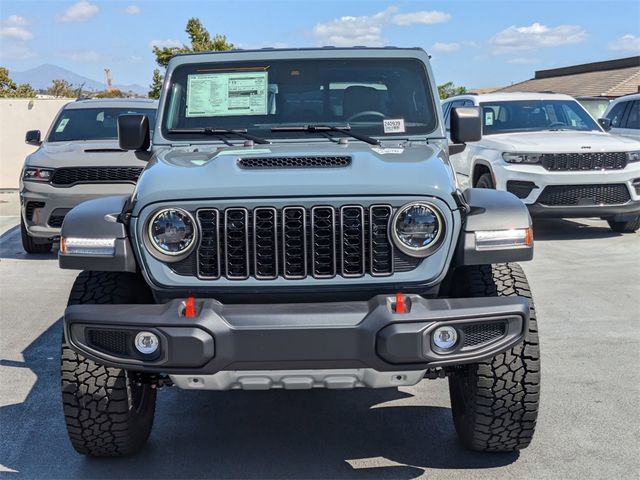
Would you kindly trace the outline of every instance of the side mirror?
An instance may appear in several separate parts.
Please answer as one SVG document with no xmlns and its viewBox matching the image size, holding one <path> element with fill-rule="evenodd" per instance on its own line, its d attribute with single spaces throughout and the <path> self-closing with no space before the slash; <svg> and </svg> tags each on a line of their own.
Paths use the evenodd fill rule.
<svg viewBox="0 0 640 480">
<path fill-rule="evenodd" d="M 600 118 L 599 117 L 598 122 L 602 128 L 606 131 L 609 131 L 612 127 L 611 120 L 607 118 Z"/>
<path fill-rule="evenodd" d="M 459 107 L 452 108 L 450 116 L 450 135 L 451 141 L 455 144 L 463 144 L 470 142 L 479 141 L 482 137 L 482 124 L 481 111 L 479 107 Z"/>
<path fill-rule="evenodd" d="M 30 145 L 38 146 L 42 144 L 41 137 L 41 131 L 39 130 L 31 130 L 26 132 L 25 139 L 25 143 L 29 144 Z"/>
<path fill-rule="evenodd" d="M 149 121 L 147 115 L 133 114 L 125 114 L 119 116 L 117 125 L 119 145 L 122 150 L 145 151 L 149 149 L 150 143 L 150 134 Z"/>
</svg>

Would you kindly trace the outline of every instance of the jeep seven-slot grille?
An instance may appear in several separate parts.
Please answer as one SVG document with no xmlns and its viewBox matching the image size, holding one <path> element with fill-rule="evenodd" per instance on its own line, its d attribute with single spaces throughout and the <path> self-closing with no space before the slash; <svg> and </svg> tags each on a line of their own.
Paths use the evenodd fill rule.
<svg viewBox="0 0 640 480">
<path fill-rule="evenodd" d="M 351 164 L 351 157 L 347 156 L 306 156 L 304 157 L 254 157 L 242 158 L 238 160 L 238 166 L 243 169 L 286 169 L 309 168 L 337 168 L 346 167 Z"/>
<path fill-rule="evenodd" d="M 624 152 L 595 152 L 591 153 L 568 153 L 542 154 L 542 164 L 545 169 L 553 171 L 610 170 L 619 169 L 624 169 L 627 164 L 627 154 Z"/>
<path fill-rule="evenodd" d="M 52 184 L 58 186 L 71 186 L 76 184 L 89 183 L 135 183 L 140 175 L 143 169 L 139 167 L 65 167 L 56 169 L 51 180 Z"/>
<path fill-rule="evenodd" d="M 601 205 L 617 205 L 627 203 L 630 199 L 630 195 L 626 184 L 596 184 L 594 185 L 554 185 L 545 187 L 545 188 L 538 199 L 538 203 L 549 206 L 578 206 Z"/>
<path fill-rule="evenodd" d="M 367 273 L 376 276 L 391 275 L 394 271 L 394 250 L 388 238 L 388 226 L 393 209 L 389 205 L 374 205 L 367 208 L 357 205 L 347 205 L 340 207 L 319 205 L 309 208 L 298 206 L 290 206 L 279 209 L 271 207 L 261 207 L 250 210 L 242 208 L 229 208 L 225 210 L 199 209 L 197 215 L 201 233 L 201 240 L 196 255 L 197 276 L 202 279 L 217 279 L 222 277 L 237 280 L 253 277 L 262 280 L 278 278 L 301 279 L 309 276 L 320 279 L 332 278 L 338 275 L 345 277 L 361 277 Z M 414 262 L 409 268 L 417 266 Z"/>
</svg>

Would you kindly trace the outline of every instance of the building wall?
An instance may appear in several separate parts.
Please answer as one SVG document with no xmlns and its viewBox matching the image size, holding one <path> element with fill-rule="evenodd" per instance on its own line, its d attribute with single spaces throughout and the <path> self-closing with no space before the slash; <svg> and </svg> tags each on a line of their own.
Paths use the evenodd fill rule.
<svg viewBox="0 0 640 480">
<path fill-rule="evenodd" d="M 0 103 L 0 189 L 13 189 L 18 188 L 18 182 L 21 169 L 26 156 L 36 150 L 37 147 L 27 145 L 24 141 L 26 131 L 38 129 L 45 135 L 55 116 L 61 107 L 73 100 L 65 99 L 15 99 L 1 98 Z"/>
</svg>

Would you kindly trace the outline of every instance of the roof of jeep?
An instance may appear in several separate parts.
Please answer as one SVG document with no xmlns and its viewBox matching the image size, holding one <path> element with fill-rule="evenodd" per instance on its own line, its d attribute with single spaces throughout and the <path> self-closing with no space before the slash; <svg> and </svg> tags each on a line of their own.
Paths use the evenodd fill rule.
<svg viewBox="0 0 640 480">
<path fill-rule="evenodd" d="M 283 59 L 288 60 L 297 60 L 319 58 L 372 58 L 377 57 L 400 58 L 404 57 L 415 58 L 420 58 L 428 63 L 428 57 L 425 51 L 419 47 L 402 48 L 389 46 L 385 47 L 339 47 L 327 46 L 325 47 L 301 48 L 267 48 L 248 50 L 239 49 L 224 51 L 215 51 L 177 54 L 172 57 L 169 64 L 169 68 L 182 64 L 230 61 Z"/>
<path fill-rule="evenodd" d="M 487 102 L 507 101 L 530 100 L 576 100 L 569 95 L 543 92 L 494 92 L 496 93 L 480 94 L 464 94 L 450 97 L 443 101 L 448 102 L 452 100 L 469 99 L 471 100 L 476 99 L 478 103 Z"/>
<path fill-rule="evenodd" d="M 158 109 L 158 100 L 139 98 L 123 98 L 121 99 L 80 99 L 65 105 L 64 109 L 76 109 L 99 108 L 149 108 Z"/>
</svg>

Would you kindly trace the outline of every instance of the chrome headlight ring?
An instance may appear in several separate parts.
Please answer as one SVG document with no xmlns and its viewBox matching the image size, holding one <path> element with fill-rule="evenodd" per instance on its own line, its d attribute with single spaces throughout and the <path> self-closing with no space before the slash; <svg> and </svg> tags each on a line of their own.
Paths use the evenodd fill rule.
<svg viewBox="0 0 640 480">
<path fill-rule="evenodd" d="M 393 216 L 390 230 L 392 242 L 398 250 L 407 255 L 414 257 L 423 258 L 429 256 L 435 252 L 442 243 L 444 237 L 445 227 L 445 221 L 440 209 L 430 202 L 424 201 L 415 201 L 406 204 L 399 208 Z M 398 230 L 398 221 L 405 221 L 411 209 L 423 210 L 415 213 L 414 216 L 423 215 L 427 215 L 427 222 L 429 216 L 433 216 L 433 228 L 430 229 L 428 225 L 423 224 L 417 225 L 418 219 L 414 220 L 414 225 L 407 225 L 405 222 L 405 228 L 414 230 L 413 235 L 417 237 L 431 235 L 428 245 L 418 246 L 409 245 L 406 240 L 408 236 L 412 236 L 411 232 L 400 233 Z"/>
<path fill-rule="evenodd" d="M 160 208 L 152 214 L 147 222 L 145 230 L 144 241 L 146 247 L 150 254 L 159 260 L 167 262 L 176 262 L 181 260 L 188 256 L 196 246 L 198 242 L 199 234 L 198 224 L 191 213 L 181 208 L 174 207 Z M 165 215 L 165 229 L 170 222 L 176 223 L 169 231 L 160 233 L 154 230 L 158 225 L 158 220 Z M 182 244 L 177 251 L 162 247 L 162 241 L 157 239 L 161 235 L 165 237 L 165 245 L 172 243 Z"/>
</svg>

